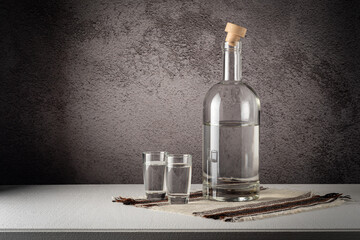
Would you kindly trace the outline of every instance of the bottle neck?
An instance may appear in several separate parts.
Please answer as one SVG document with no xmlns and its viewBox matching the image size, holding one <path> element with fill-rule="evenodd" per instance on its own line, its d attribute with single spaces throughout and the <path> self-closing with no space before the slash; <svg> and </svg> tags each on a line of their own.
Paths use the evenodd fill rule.
<svg viewBox="0 0 360 240">
<path fill-rule="evenodd" d="M 242 75 L 242 67 L 241 48 L 241 41 L 237 42 L 235 46 L 230 46 L 227 41 L 224 43 L 223 50 L 223 80 L 226 81 L 241 81 Z"/>
</svg>

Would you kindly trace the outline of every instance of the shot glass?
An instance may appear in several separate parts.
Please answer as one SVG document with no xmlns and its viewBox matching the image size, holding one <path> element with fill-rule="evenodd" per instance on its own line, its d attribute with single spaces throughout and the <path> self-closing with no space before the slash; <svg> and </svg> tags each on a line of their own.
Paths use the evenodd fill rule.
<svg viewBox="0 0 360 240">
<path fill-rule="evenodd" d="M 189 199 L 191 182 L 192 164 L 192 156 L 188 154 L 166 154 L 166 166 L 165 175 L 167 191 L 168 200 L 170 204 L 184 204 L 188 203 Z"/>
<path fill-rule="evenodd" d="M 165 165 L 166 167 L 165 157 L 168 153 L 161 151 L 156 151 L 152 152 L 142 152 L 143 160 L 143 175 L 146 195 L 147 199 L 152 200 L 160 200 L 165 199 L 166 194 L 165 181 Z"/>
</svg>

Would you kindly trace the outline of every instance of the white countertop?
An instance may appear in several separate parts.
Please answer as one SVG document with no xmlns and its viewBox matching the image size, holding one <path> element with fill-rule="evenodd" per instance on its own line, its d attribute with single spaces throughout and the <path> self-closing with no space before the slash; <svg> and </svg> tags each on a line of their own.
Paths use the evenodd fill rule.
<svg viewBox="0 0 360 240">
<path fill-rule="evenodd" d="M 343 204 L 342 206 L 290 215 L 271 218 L 255 221 L 231 223 L 214 220 L 144 209 L 112 202 L 111 196 L 140 196 L 144 194 L 143 185 L 40 185 L 18 186 L 0 186 L 0 232 L 59 231 L 86 231 L 147 232 L 206 231 L 227 232 L 231 231 L 242 232 L 258 232 L 265 231 L 278 232 L 304 231 L 308 232 L 325 231 L 351 231 L 360 232 L 360 184 L 292 185 L 263 185 L 267 187 L 296 189 L 301 190 L 311 190 L 322 193 L 338 192 L 351 195 L 354 202 Z M 193 189 L 201 189 L 201 185 L 192 185 Z"/>
</svg>

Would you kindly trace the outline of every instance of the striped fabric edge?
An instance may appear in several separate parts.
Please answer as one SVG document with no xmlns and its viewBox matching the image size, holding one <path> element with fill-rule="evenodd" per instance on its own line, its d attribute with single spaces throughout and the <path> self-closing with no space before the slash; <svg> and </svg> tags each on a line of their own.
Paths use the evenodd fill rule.
<svg viewBox="0 0 360 240">
<path fill-rule="evenodd" d="M 157 206 L 166 205 L 168 204 L 168 198 L 166 197 L 162 200 L 155 200 L 141 199 L 125 198 L 120 196 L 118 197 L 113 197 L 112 201 L 115 202 L 120 202 L 124 204 L 125 205 L 133 205 L 137 207 L 145 207 L 145 208 Z M 203 199 L 203 196 L 202 191 L 196 191 L 190 193 L 189 201 L 197 201 Z"/>
<path fill-rule="evenodd" d="M 242 206 L 230 207 L 219 208 L 206 211 L 198 212 L 194 212 L 193 214 L 197 216 L 211 215 L 214 214 L 221 213 L 229 211 L 238 211 L 244 209 L 255 208 L 265 206 L 270 206 L 275 204 L 279 204 L 291 201 L 294 201 L 308 198 L 312 197 L 312 192 L 308 192 L 301 195 L 294 197 L 290 198 L 280 199 L 270 201 L 255 203 L 251 204 L 251 202 L 248 204 Z"/>
<path fill-rule="evenodd" d="M 318 195 L 314 195 L 310 192 L 309 192 L 298 197 L 259 203 L 239 207 L 215 209 L 209 211 L 199 212 L 194 212 L 193 215 L 200 216 L 206 218 L 218 220 L 222 220 L 228 222 L 237 222 L 249 220 L 253 220 L 280 215 L 290 214 L 321 208 L 329 207 L 339 205 L 344 202 L 341 198 L 342 194 L 336 193 L 330 193 L 322 196 Z"/>
<path fill-rule="evenodd" d="M 249 216 L 244 216 L 228 218 L 223 219 L 223 221 L 228 222 L 238 222 L 247 221 L 258 220 L 266 218 L 293 214 L 310 211 L 338 206 L 344 203 L 344 200 L 340 199 L 336 199 L 335 201 L 324 203 L 320 203 L 306 206 L 298 207 L 277 212 L 273 212 L 264 214 L 260 214 Z"/>
</svg>

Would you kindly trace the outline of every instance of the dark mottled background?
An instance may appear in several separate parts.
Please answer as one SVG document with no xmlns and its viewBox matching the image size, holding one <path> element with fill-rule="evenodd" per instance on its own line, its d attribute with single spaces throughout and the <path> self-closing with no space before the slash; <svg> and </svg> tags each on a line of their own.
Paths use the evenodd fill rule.
<svg viewBox="0 0 360 240">
<path fill-rule="evenodd" d="M 165 149 L 171 152 L 194 154 L 193 182 L 199 183 L 201 174 L 202 101 L 206 91 L 222 78 L 221 43 L 225 37 L 224 28 L 227 21 L 247 27 L 249 32 L 243 42 L 243 70 L 244 80 L 259 93 L 262 103 L 261 136 L 261 182 L 266 183 L 360 183 L 360 63 L 360 1 L 262 1 L 258 0 L 248 1 L 71 1 L 1 1 L 0 6 L 0 184 L 95 183 L 142 183 L 141 151 Z"/>
</svg>

